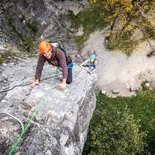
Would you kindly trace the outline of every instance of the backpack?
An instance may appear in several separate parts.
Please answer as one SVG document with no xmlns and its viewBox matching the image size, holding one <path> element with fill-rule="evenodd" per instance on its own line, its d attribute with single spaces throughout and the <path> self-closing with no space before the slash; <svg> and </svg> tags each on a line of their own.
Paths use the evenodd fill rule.
<svg viewBox="0 0 155 155">
<path fill-rule="evenodd" d="M 72 59 L 70 55 L 68 55 L 64 46 L 65 45 L 63 45 L 59 42 L 50 43 L 53 45 L 53 46 L 59 49 L 64 52 L 66 59 L 67 64 L 71 63 L 72 61 Z"/>
</svg>

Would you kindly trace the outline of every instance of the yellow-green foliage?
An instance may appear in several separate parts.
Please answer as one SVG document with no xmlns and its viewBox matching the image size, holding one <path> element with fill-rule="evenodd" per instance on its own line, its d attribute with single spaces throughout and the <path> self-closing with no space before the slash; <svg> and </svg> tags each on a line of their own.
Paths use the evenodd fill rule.
<svg viewBox="0 0 155 155">
<path fill-rule="evenodd" d="M 93 7 L 98 7 L 105 15 L 104 17 L 105 21 L 111 22 L 110 23 L 110 27 L 111 31 L 109 34 L 109 43 L 107 44 L 109 48 L 118 50 L 119 49 L 124 52 L 128 54 L 130 54 L 135 48 L 141 40 L 132 40 L 132 36 L 136 28 L 139 28 L 141 32 L 142 32 L 144 36 L 144 40 L 150 38 L 155 38 L 155 31 L 153 26 L 151 20 L 148 20 L 148 13 L 149 15 L 151 11 L 152 13 L 155 6 L 155 1 L 143 0 L 136 1 L 130 0 L 104 0 L 106 1 L 98 0 L 94 0 L 96 1 L 91 1 L 91 4 L 95 6 Z M 129 26 L 131 28 L 128 30 Z"/>
</svg>

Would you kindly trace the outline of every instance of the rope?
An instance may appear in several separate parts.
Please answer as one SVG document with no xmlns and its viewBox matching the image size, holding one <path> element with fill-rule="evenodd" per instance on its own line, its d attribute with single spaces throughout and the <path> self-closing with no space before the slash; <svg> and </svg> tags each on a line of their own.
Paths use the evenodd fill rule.
<svg viewBox="0 0 155 155">
<path fill-rule="evenodd" d="M 43 104 L 45 100 L 46 96 L 47 97 L 49 91 L 52 87 L 51 88 L 54 79 L 53 77 L 49 85 L 49 89 L 46 90 L 44 95 L 40 100 L 38 104 L 36 106 L 28 122 L 25 126 L 24 129 L 19 136 L 15 143 L 13 144 L 11 149 L 8 155 L 12 155 L 14 152 L 17 146 L 21 140 L 28 129 L 32 123 L 32 122 L 38 111 Z M 54 73 L 55 77 L 54 75 L 55 78 L 59 73 L 59 70 L 57 67 Z"/>
<path fill-rule="evenodd" d="M 17 87 L 30 85 L 32 83 L 30 82 L 23 84 L 19 84 L 14 86 L 11 88 L 0 91 L 0 93 L 8 92 L 8 91 L 12 90 Z M 73 68 L 73 67 L 75 64 L 75 62 L 73 62 L 69 64 L 68 67 L 69 68 Z M 42 81 L 47 80 L 54 77 L 55 76 L 50 76 L 52 77 L 43 78 L 45 79 L 39 80 Z"/>
<path fill-rule="evenodd" d="M 17 120 L 21 125 L 22 129 L 23 132 L 24 130 L 24 125 L 23 124 L 19 119 L 12 115 L 6 112 L 0 112 L 0 114 L 4 114 L 8 115 L 13 118 Z"/>
<path fill-rule="evenodd" d="M 23 84 L 24 83 L 16 85 L 11 88 L 0 91 L 0 93 L 8 92 L 8 91 L 12 90 L 17 87 L 29 85 L 32 83 L 30 82 L 25 83 Z M 45 78 L 41 80 L 39 81 L 42 81 L 47 80 L 53 77 L 53 76 Z"/>
</svg>

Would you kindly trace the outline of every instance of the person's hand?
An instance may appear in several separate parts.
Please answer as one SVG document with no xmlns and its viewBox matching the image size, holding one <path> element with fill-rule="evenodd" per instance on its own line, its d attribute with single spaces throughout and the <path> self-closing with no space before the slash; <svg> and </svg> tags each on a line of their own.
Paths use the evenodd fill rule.
<svg viewBox="0 0 155 155">
<path fill-rule="evenodd" d="M 58 85 L 61 90 L 64 90 L 66 87 L 66 82 L 63 82 Z"/>
<path fill-rule="evenodd" d="M 31 85 L 32 88 L 35 88 L 35 86 L 39 85 L 39 80 L 35 80 Z"/>
</svg>

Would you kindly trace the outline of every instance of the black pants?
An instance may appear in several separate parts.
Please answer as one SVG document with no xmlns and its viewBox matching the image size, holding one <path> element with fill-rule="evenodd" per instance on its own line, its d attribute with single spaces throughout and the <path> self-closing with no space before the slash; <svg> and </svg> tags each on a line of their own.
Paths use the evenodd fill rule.
<svg viewBox="0 0 155 155">
<path fill-rule="evenodd" d="M 72 82 L 72 68 L 73 66 L 72 61 L 67 64 L 68 66 L 68 74 L 67 78 L 66 83 L 69 84 Z"/>
</svg>

